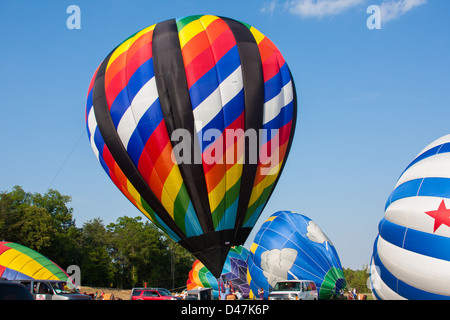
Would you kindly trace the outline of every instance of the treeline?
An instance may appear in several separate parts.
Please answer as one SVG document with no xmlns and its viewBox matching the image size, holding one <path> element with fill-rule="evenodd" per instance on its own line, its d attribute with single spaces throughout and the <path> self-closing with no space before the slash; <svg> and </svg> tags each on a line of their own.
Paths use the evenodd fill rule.
<svg viewBox="0 0 450 320">
<path fill-rule="evenodd" d="M 131 218 L 126 216 L 118 218 L 116 222 L 105 225 L 100 218 L 93 219 L 83 224 L 81 228 L 76 227 L 72 209 L 68 205 L 72 198 L 50 188 L 46 194 L 25 192 L 21 186 L 16 186 L 9 192 L 0 192 L 0 241 L 15 242 L 35 250 L 56 263 L 65 270 L 71 265 L 79 266 L 81 273 L 81 284 L 85 286 L 128 288 L 143 286 L 146 281 L 149 286 L 172 288 L 184 287 L 195 257 L 168 237 L 149 221 L 144 221 L 139 217 Z"/>
<path fill-rule="evenodd" d="M 8 241 L 18 243 L 35 250 L 56 263 L 65 270 L 71 265 L 79 266 L 81 273 L 81 284 L 85 286 L 106 287 L 112 286 L 127 289 L 137 286 L 143 286 L 146 281 L 148 286 L 172 288 L 179 288 L 185 285 L 195 257 L 168 237 L 148 220 L 142 221 L 141 217 L 130 218 L 126 216 L 118 218 L 116 222 L 105 225 L 100 218 L 93 219 L 83 224 L 81 228 L 76 227 L 72 208 L 67 205 L 72 198 L 50 188 L 44 195 L 26 192 L 19 186 L 15 186 L 11 192 L 0 192 L 0 241 Z M 366 285 L 369 274 L 364 266 L 362 270 L 352 270 L 345 267 L 344 272 L 349 288 L 356 288 L 358 292 L 370 292 Z"/>
<path fill-rule="evenodd" d="M 369 274 L 366 266 L 363 265 L 361 270 L 354 270 L 347 268 L 343 268 L 344 275 L 348 284 L 348 286 L 347 290 L 349 290 L 355 288 L 358 294 L 359 293 L 369 293 L 372 291 L 368 288 L 367 283 L 367 281 L 370 275 Z"/>
</svg>

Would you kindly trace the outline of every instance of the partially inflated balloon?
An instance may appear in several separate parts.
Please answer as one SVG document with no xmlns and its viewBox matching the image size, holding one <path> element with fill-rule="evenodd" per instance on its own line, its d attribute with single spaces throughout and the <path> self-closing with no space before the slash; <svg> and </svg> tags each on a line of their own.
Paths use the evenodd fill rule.
<svg viewBox="0 0 450 320">
<path fill-rule="evenodd" d="M 52 261 L 39 253 L 29 248 L 16 243 L 8 242 L 0 242 L 0 277 L 10 280 L 25 280 L 29 279 L 50 280 L 58 280 L 67 281 L 69 277 L 68 274 Z"/>
<path fill-rule="evenodd" d="M 404 171 L 399 178 L 386 204 L 384 217 L 379 224 L 379 234 L 376 239 L 370 268 L 372 292 L 376 299 L 410 299 L 414 300 L 423 299 L 427 300 L 450 299 L 450 134 L 435 141 L 423 149 Z"/>
<path fill-rule="evenodd" d="M 296 97 L 294 83 L 287 65 L 280 52 L 270 40 L 252 26 L 227 18 L 208 15 L 199 15 L 161 22 L 146 28 L 129 37 L 112 51 L 97 69 L 90 83 L 86 108 L 86 121 L 91 145 L 99 161 L 113 182 L 131 202 L 168 235 L 198 257 L 215 276 L 219 276 L 231 245 L 243 244 L 267 202 L 279 178 L 288 154 L 294 132 L 296 116 Z"/>
<path fill-rule="evenodd" d="M 192 269 L 189 273 L 189 278 L 187 282 L 187 286 L 188 290 L 194 289 L 198 287 L 209 288 L 213 289 L 214 298 L 218 298 L 224 282 L 230 282 L 234 290 L 240 292 L 244 298 L 248 298 L 250 289 L 246 279 L 247 269 L 248 250 L 241 246 L 236 247 L 231 247 L 223 268 L 222 273 L 219 279 L 215 278 L 211 272 L 197 259 L 193 264 Z"/>
<path fill-rule="evenodd" d="M 306 216 L 288 211 L 279 211 L 267 219 L 261 226 L 255 237 L 254 242 L 251 247 L 248 262 L 248 276 L 247 280 L 250 284 L 253 295 L 262 287 L 266 298 L 271 288 L 275 287 L 276 281 L 289 280 L 313 280 L 316 284 L 320 299 L 327 299 L 331 298 L 347 285 L 336 249 L 317 224 Z"/>
</svg>

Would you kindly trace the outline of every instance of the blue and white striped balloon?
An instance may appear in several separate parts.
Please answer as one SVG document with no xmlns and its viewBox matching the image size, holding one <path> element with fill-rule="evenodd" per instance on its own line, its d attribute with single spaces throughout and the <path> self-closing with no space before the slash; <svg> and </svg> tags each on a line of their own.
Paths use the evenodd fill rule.
<svg viewBox="0 0 450 320">
<path fill-rule="evenodd" d="M 371 262 L 371 282 L 373 295 L 378 299 L 400 299 L 423 300 L 450 299 L 450 134 L 435 141 L 422 150 L 401 175 L 386 204 L 384 217 L 379 224 L 379 234 L 375 241 L 373 254 Z"/>
</svg>

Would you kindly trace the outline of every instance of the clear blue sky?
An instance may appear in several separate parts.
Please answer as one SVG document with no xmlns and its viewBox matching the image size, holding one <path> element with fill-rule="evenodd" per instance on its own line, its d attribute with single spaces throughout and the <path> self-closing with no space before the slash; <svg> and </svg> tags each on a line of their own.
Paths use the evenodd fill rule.
<svg viewBox="0 0 450 320">
<path fill-rule="evenodd" d="M 0 5 L 0 96 L 1 100 L 0 133 L 0 191 L 10 191 L 14 185 L 21 185 L 26 191 L 44 193 L 51 187 L 71 197 L 77 226 L 99 216 L 107 225 L 123 215 L 136 216 L 141 215 L 112 183 L 102 169 L 90 148 L 85 127 L 85 100 L 90 79 L 97 66 L 116 45 L 133 33 L 157 22 L 193 14 L 212 14 L 225 16 L 246 22 L 256 27 L 276 44 L 290 66 L 296 85 L 298 97 L 298 115 L 296 133 L 288 161 L 278 185 L 263 213 L 263 220 L 277 210 L 290 210 L 304 214 L 314 220 L 334 243 L 344 266 L 356 269 L 369 263 L 378 225 L 384 213 L 384 205 L 400 174 L 421 149 L 434 140 L 450 132 L 450 0 L 320 0 L 266 1 L 254 0 L 202 1 L 198 0 L 132 1 L 24 1 L 1 0 Z M 369 30 L 366 25 L 368 6 L 374 4 L 382 7 L 381 30 Z M 81 29 L 68 30 L 66 8 L 74 3 L 81 9 Z"/>
</svg>

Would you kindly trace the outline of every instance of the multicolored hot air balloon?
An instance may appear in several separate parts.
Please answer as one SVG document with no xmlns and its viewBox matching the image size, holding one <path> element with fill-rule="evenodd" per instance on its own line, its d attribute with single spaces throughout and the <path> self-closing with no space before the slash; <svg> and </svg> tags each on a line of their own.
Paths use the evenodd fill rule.
<svg viewBox="0 0 450 320">
<path fill-rule="evenodd" d="M 223 268 L 221 276 L 219 278 L 215 278 L 211 272 L 197 259 L 193 264 L 192 269 L 189 273 L 189 278 L 187 282 L 187 289 L 190 290 L 200 287 L 213 289 L 213 295 L 215 299 L 219 297 L 220 291 L 225 282 L 229 282 L 235 291 L 239 291 L 244 299 L 249 296 L 250 287 L 247 281 L 247 261 L 249 253 L 247 249 L 242 246 L 232 247 L 229 252 Z"/>
<path fill-rule="evenodd" d="M 221 273 L 223 265 L 231 246 L 243 244 L 271 195 L 279 178 L 288 155 L 295 127 L 297 102 L 294 83 L 287 65 L 279 50 L 267 37 L 250 25 L 227 18 L 210 15 L 197 15 L 157 23 L 136 33 L 117 46 L 98 67 L 89 86 L 86 109 L 86 122 L 91 145 L 104 170 L 119 189 L 139 210 L 177 242 L 194 254 L 217 278 Z"/>
<path fill-rule="evenodd" d="M 347 284 L 336 249 L 316 223 L 306 216 L 288 211 L 279 211 L 268 218 L 261 226 L 255 237 L 254 242 L 251 247 L 248 262 L 247 280 L 254 295 L 258 292 L 259 287 L 264 289 L 265 299 L 268 296 L 270 289 L 274 287 L 276 282 L 284 280 L 309 280 L 315 282 L 319 295 L 319 299 L 329 299 L 338 294 L 341 289 L 345 289 Z"/>
<path fill-rule="evenodd" d="M 422 300 L 450 299 L 450 135 L 446 135 L 431 143 L 420 152 L 401 174 L 386 204 L 384 217 L 379 224 L 379 233 L 375 241 L 370 269 L 370 277 L 373 295 L 376 299 L 389 300 L 399 299 Z"/>
<path fill-rule="evenodd" d="M 16 243 L 8 242 L 0 242 L 0 277 L 10 280 L 25 280 L 29 279 L 50 280 L 57 280 L 66 281 L 70 277 L 66 272 L 53 262 L 39 253 L 29 248 Z"/>
</svg>

